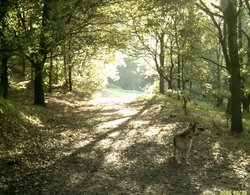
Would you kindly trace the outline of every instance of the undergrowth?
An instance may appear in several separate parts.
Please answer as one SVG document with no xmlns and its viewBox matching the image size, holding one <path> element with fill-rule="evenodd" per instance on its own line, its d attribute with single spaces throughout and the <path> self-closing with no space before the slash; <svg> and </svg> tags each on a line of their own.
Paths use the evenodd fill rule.
<svg viewBox="0 0 250 195">
<path fill-rule="evenodd" d="M 244 132 L 240 133 L 236 133 L 231 131 L 227 124 L 224 112 L 224 108 L 220 107 L 216 107 L 201 101 L 191 101 L 188 103 L 187 110 L 182 109 L 182 100 L 162 95 L 154 95 L 149 101 L 150 103 L 155 104 L 161 104 L 161 106 L 167 108 L 162 110 L 163 114 L 167 116 L 172 116 L 176 117 L 178 121 L 182 122 L 186 122 L 195 121 L 199 123 L 199 126 L 203 127 L 206 131 L 207 139 L 211 139 L 211 149 L 215 148 L 221 150 L 227 151 L 233 160 L 239 159 L 239 157 L 245 158 L 248 164 L 250 164 L 250 146 L 249 148 L 250 140 L 250 113 L 243 113 Z"/>
<path fill-rule="evenodd" d="M 33 105 L 23 105 L 19 103 L 13 101 L 0 98 L 0 146 L 3 148 L 8 149 L 12 149 L 16 147 L 17 145 L 21 145 L 24 140 L 25 142 L 25 137 L 30 136 L 32 136 L 37 133 L 36 131 L 37 127 L 41 125 L 42 123 L 42 116 L 46 116 L 46 112 L 45 108 L 38 107 Z"/>
</svg>

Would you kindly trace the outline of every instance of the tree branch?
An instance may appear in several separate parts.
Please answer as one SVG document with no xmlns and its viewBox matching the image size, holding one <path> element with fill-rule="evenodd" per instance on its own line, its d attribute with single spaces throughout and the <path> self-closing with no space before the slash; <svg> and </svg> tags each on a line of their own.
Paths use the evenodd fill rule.
<svg viewBox="0 0 250 195">
<path fill-rule="evenodd" d="M 242 29 L 240 29 L 241 31 L 245 36 L 250 43 L 250 36 Z"/>
<path fill-rule="evenodd" d="M 245 0 L 246 8 L 247 6 L 249 17 L 250 15 L 250 5 L 249 0 Z"/>
<path fill-rule="evenodd" d="M 224 16 L 217 13 L 212 12 L 202 0 L 199 0 L 200 4 L 196 3 L 196 6 L 205 12 L 210 15 L 216 16 L 222 18 L 224 18 Z M 212 5 L 217 7 L 215 8 L 219 7 L 213 4 Z"/>
<path fill-rule="evenodd" d="M 218 63 L 213 60 L 203 56 L 199 57 L 201 58 L 216 65 L 222 68 L 227 69 L 227 67 L 222 65 Z"/>
</svg>

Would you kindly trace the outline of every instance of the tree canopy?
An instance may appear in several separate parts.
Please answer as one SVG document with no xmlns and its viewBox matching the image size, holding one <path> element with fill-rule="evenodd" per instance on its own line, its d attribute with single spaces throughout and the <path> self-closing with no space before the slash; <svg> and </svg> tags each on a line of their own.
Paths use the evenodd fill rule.
<svg viewBox="0 0 250 195">
<path fill-rule="evenodd" d="M 103 74 L 111 64 L 116 64 L 120 75 L 120 84 L 118 80 L 113 82 L 125 88 L 145 88 L 145 82 L 139 82 L 150 77 L 149 83 L 158 82 L 157 92 L 170 95 L 177 91 L 181 94 L 192 94 L 200 99 L 205 98 L 218 106 L 226 105 L 228 113 L 231 117 L 231 130 L 240 132 L 243 130 L 241 104 L 245 112 L 249 112 L 250 96 L 249 82 L 250 66 L 250 31 L 249 27 L 250 9 L 248 0 L 223 0 L 219 1 L 199 0 L 142 0 L 138 1 L 132 0 L 121 1 L 113 0 L 89 0 L 85 1 L 79 0 L 60 0 L 56 1 L 48 0 L 31 1 L 23 0 L 0 0 L 0 51 L 1 63 L 1 94 L 4 98 L 8 98 L 8 89 L 10 76 L 9 71 L 19 71 L 27 79 L 34 90 L 34 103 L 38 105 L 45 105 L 44 94 L 47 90 L 51 92 L 55 86 L 66 86 L 69 91 L 80 91 L 90 96 L 102 88 L 108 80 L 108 74 Z M 118 51 L 126 54 L 126 66 L 120 66 L 114 55 Z M 137 63 L 138 58 L 143 63 Z"/>
</svg>

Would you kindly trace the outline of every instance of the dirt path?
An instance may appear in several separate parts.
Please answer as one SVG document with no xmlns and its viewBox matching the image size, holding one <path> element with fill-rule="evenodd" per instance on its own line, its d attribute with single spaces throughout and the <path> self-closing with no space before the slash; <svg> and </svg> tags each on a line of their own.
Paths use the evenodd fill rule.
<svg viewBox="0 0 250 195">
<path fill-rule="evenodd" d="M 184 165 L 176 165 L 172 158 L 172 142 L 173 134 L 181 130 L 183 124 L 174 116 L 165 116 L 160 105 L 151 104 L 144 101 L 134 100 L 124 102 L 119 99 L 107 100 L 98 98 L 94 101 L 82 101 L 70 100 L 66 101 L 61 97 L 53 96 L 48 99 L 47 115 L 40 124 L 40 130 L 36 137 L 37 143 L 33 140 L 30 144 L 34 149 L 28 148 L 11 163 L 1 170 L 1 194 L 91 194 L 167 194 L 171 195 L 198 194 L 218 194 L 223 190 L 241 190 L 246 189 L 249 181 L 245 168 L 235 167 L 233 163 L 228 159 L 226 150 L 216 154 L 211 149 L 211 141 L 217 137 L 208 137 L 207 133 L 199 135 L 194 142 L 190 157 L 192 166 Z"/>
</svg>

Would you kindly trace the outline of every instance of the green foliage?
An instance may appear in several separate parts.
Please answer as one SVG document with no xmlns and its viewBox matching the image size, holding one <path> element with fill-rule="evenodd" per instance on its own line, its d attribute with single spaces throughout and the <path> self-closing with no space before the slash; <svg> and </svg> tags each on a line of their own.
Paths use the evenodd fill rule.
<svg viewBox="0 0 250 195">
<path fill-rule="evenodd" d="M 74 70 L 73 77 L 73 81 L 74 89 L 85 94 L 85 96 L 90 97 L 94 95 L 97 92 L 104 87 L 104 84 L 106 79 L 106 75 L 103 74 L 104 66 L 100 64 L 99 65 L 93 64 L 89 64 L 81 68 L 82 67 L 78 67 L 78 70 Z"/>
<path fill-rule="evenodd" d="M 156 62 L 160 65 L 160 46 L 164 49 L 164 61 L 161 69 L 167 79 L 172 79 L 172 91 L 179 91 L 185 88 L 189 88 L 197 94 L 215 99 L 228 97 L 228 73 L 223 67 L 225 63 L 218 42 L 217 30 L 212 21 L 199 10 L 193 1 L 181 0 L 175 1 L 171 0 L 165 1 L 161 0 L 123 1 L 79 1 L 76 5 L 75 1 L 49 1 L 49 16 L 43 29 L 41 17 L 43 5 L 42 1 L 29 1 L 25 0 L 13 1 L 9 0 L 10 6 L 1 8 L 2 12 L 8 11 L 7 17 L 8 25 L 4 29 L 2 22 L 0 27 L 3 31 L 6 39 L 10 45 L 14 47 L 16 55 L 25 55 L 28 59 L 41 61 L 42 57 L 39 53 L 43 48 L 49 58 L 49 52 L 53 50 L 53 69 L 52 78 L 49 77 L 49 59 L 45 62 L 44 81 L 47 87 L 50 78 L 53 84 L 67 83 L 68 75 L 68 68 L 72 67 L 72 81 L 74 89 L 86 90 L 86 95 L 99 90 L 106 78 L 101 72 L 104 68 L 92 60 L 104 60 L 106 65 L 112 60 L 105 57 L 116 50 L 122 48 L 135 57 L 147 61 L 143 65 L 137 66 L 131 62 L 127 62 L 126 66 L 119 66 L 120 80 L 115 83 L 128 89 L 134 89 L 151 88 L 152 80 L 151 76 L 157 72 L 153 68 Z M 243 35 L 243 46 L 240 53 L 243 59 L 243 64 L 241 68 L 241 73 L 245 83 L 245 91 L 248 91 L 249 79 L 249 66 L 247 46 L 247 38 Z M 242 16 L 244 34 L 249 35 L 247 11 L 243 5 Z M 220 5 L 223 9 L 228 4 L 229 0 L 222 0 Z M 20 58 L 12 64 L 21 68 Z M 26 73 L 26 78 L 30 78 L 30 69 L 28 66 Z M 45 44 L 41 47 L 41 35 L 44 35 Z M 184 86 L 177 86 L 178 79 L 182 80 Z M 163 43 L 160 45 L 160 37 L 163 33 L 164 37 Z M 223 26 L 223 21 L 218 19 L 219 25 Z M 215 10 L 216 14 L 220 12 L 219 8 Z M 169 87 L 167 81 L 165 81 L 166 88 Z M 66 63 L 63 57 L 66 52 Z M 203 56 L 211 61 L 205 60 Z"/>
<path fill-rule="evenodd" d="M 145 64 L 140 64 L 132 59 L 130 58 L 125 58 L 124 60 L 124 64 L 118 65 L 117 69 L 118 71 L 118 75 L 119 79 L 114 81 L 110 79 L 109 79 L 111 84 L 112 83 L 123 88 L 123 89 L 132 90 L 140 90 L 144 89 L 147 84 L 152 84 L 153 78 L 149 76 L 146 75 L 146 69 Z"/>
</svg>

